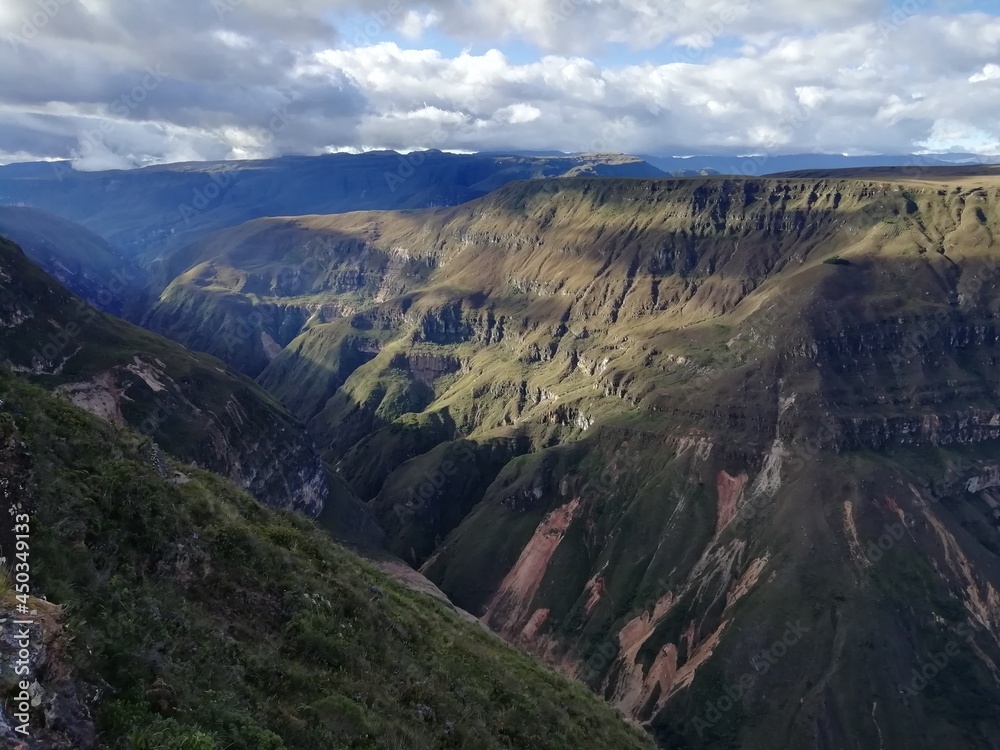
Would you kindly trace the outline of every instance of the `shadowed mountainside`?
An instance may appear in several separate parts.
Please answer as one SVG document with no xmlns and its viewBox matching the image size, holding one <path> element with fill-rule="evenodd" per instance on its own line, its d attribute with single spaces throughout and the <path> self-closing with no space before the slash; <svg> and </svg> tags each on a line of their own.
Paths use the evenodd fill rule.
<svg viewBox="0 0 1000 750">
<path fill-rule="evenodd" d="M 465 622 L 433 598 L 406 590 L 338 546 L 301 515 L 263 507 L 227 480 L 162 456 L 148 438 L 100 420 L 0 369 L 0 482 L 6 500 L 31 518 L 31 620 L 26 641 L 15 641 L 9 627 L 0 643 L 0 746 L 38 750 L 315 750 L 319 748 L 482 748 L 486 750 L 602 747 L 630 750 L 649 747 L 648 738 L 588 692 L 509 647 L 477 625 Z M 0 614 L 6 621 L 21 618 L 9 576 L 0 577 Z M 19 689 L 30 683 L 28 719 L 16 718 Z M 12 726 L 24 723 L 28 736 L 17 734 Z"/>
<path fill-rule="evenodd" d="M 17 246 L 0 237 L 0 361 L 113 424 L 128 425 L 154 438 L 161 447 L 179 458 L 221 473 L 269 504 L 296 509 L 314 515 L 319 512 L 328 493 L 327 477 L 316 448 L 300 423 L 253 381 L 232 371 L 216 358 L 192 353 L 173 342 L 96 310 L 34 266 Z"/>
<path fill-rule="evenodd" d="M 105 241 L 82 226 L 41 210 L 26 207 L 0 206 L 0 234 L 17 243 L 29 258 L 60 283 L 98 309 L 114 315 L 127 315 L 142 308 L 148 279 L 144 270 L 114 252 Z"/>
</svg>

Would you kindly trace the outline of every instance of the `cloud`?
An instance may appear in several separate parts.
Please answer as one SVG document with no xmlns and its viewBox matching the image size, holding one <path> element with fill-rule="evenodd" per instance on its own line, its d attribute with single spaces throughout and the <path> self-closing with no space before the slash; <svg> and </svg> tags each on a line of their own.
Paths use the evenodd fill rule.
<svg viewBox="0 0 1000 750">
<path fill-rule="evenodd" d="M 634 152 L 761 151 L 905 152 L 928 140 L 939 118 L 959 116 L 986 133 L 997 127 L 991 113 L 1000 103 L 997 96 L 971 96 L 969 70 L 981 70 L 1000 50 L 991 37 L 1000 24 L 995 18 L 967 17 L 963 23 L 984 41 L 973 50 L 959 41 L 957 21 L 915 16 L 885 36 L 885 27 L 875 23 L 803 37 L 785 36 L 762 48 L 698 62 L 604 67 L 585 57 L 546 56 L 535 62 L 515 65 L 498 51 L 449 57 L 435 51 L 403 49 L 390 42 L 358 49 L 324 51 L 315 57 L 316 65 L 344 71 L 380 114 L 377 127 L 366 117 L 358 128 L 368 143 L 438 145 L 442 139 L 455 147 L 590 150 L 597 144 Z M 384 114 L 413 111 L 425 105 L 461 113 L 444 138 L 388 128 Z M 511 113 L 518 104 L 532 107 L 531 115 L 511 130 Z M 933 49 L 941 50 L 940 62 L 925 60 Z"/>
<path fill-rule="evenodd" d="M 75 158 L 78 168 L 140 165 L 172 160 L 241 158 L 379 148 L 614 150 L 659 153 L 795 151 L 894 152 L 972 144 L 996 147 L 1000 68 L 1000 18 L 987 14 L 934 15 L 934 1 L 803 3 L 798 0 L 483 0 L 285 0 L 145 0 L 5 0 L 0 10 L 0 150 L 9 158 Z"/>
<path fill-rule="evenodd" d="M 439 24 L 440 18 L 436 12 L 432 11 L 424 13 L 415 10 L 411 10 L 406 12 L 402 19 L 398 24 L 398 28 L 401 34 L 408 39 L 419 39 L 429 29 Z"/>
<path fill-rule="evenodd" d="M 715 39 L 765 33 L 771 34 L 797 30 L 838 29 L 877 19 L 889 8 L 883 0 L 842 0 L 826 3 L 791 0 L 717 0 L 713 3 L 697 0 L 499 0 L 447 0 L 433 4 L 440 7 L 440 28 L 459 38 L 489 40 L 516 38 L 531 42 L 546 51 L 568 54 L 584 54 L 597 51 L 608 44 L 623 44 L 635 49 L 645 49 L 667 42 L 686 44 L 695 47 L 709 47 Z M 920 4 L 927 0 L 908 0 Z"/>
<path fill-rule="evenodd" d="M 532 105 L 524 103 L 516 103 L 502 108 L 497 111 L 497 119 L 513 125 L 533 122 L 542 116 L 541 110 Z"/>
<path fill-rule="evenodd" d="M 972 83 L 978 83 L 1000 79 L 1000 65 L 992 64 L 988 64 L 983 67 L 982 72 L 972 75 L 968 80 Z"/>
</svg>

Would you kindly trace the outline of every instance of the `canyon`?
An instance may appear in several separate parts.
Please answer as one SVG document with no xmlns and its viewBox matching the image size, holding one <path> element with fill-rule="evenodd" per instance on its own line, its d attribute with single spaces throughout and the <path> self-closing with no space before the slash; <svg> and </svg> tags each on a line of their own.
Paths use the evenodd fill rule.
<svg viewBox="0 0 1000 750">
<path fill-rule="evenodd" d="M 990 167 L 806 172 L 762 178 L 565 177 L 511 182 L 460 206 L 259 218 L 168 248 L 148 266 L 151 287 L 135 317 L 154 335 L 174 339 L 268 407 L 221 400 L 197 460 L 278 505 L 317 514 L 331 501 L 318 477 L 325 471 L 340 499 L 326 508 L 324 524 L 377 528 L 379 543 L 496 634 L 589 688 L 647 731 L 661 748 L 996 747 L 995 701 L 1000 695 L 1000 527 L 997 495 L 1000 385 L 996 240 L 1000 225 L 1000 172 Z M 128 423 L 125 395 L 170 392 L 182 382 L 165 357 L 143 353 L 81 370 L 10 356 L 9 361 L 113 422 Z M 1 334 L 39 316 L 21 300 L 4 305 Z M 299 458 L 250 471 L 294 434 Z M 938 652 L 950 656 L 923 688 L 911 690 L 912 677 Z M 246 413 L 285 429 L 250 441 Z M 207 445 L 238 445 L 236 456 Z M 168 454 L 181 449 L 162 436 Z"/>
<path fill-rule="evenodd" d="M 205 331 L 222 331 L 240 342 L 226 361 L 262 383 L 305 423 L 324 456 L 385 531 L 388 547 L 502 636 L 590 687 L 646 727 L 662 747 L 877 746 L 992 747 L 987 725 L 962 718 L 998 687 L 997 524 L 988 496 L 966 489 L 996 464 L 998 335 L 995 248 L 1000 190 L 995 169 L 797 175 L 760 179 L 560 179 L 514 183 L 457 208 L 264 219 L 210 236 L 191 249 L 143 320 L 149 328 L 226 359 L 226 352 Z M 801 621 L 806 636 L 741 695 L 739 705 L 708 725 L 691 721 L 748 670 L 755 653 L 780 640 L 788 622 Z M 915 699 L 898 690 L 924 655 L 952 640 L 959 627 L 971 629 L 957 668 Z M 875 564 L 871 550 L 893 522 L 907 530 Z M 879 648 L 877 673 L 866 654 Z"/>
</svg>

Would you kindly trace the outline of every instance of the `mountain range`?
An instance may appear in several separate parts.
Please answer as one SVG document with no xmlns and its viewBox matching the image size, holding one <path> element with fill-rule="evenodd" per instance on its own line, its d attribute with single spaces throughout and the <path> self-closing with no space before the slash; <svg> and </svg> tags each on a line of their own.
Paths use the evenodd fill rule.
<svg viewBox="0 0 1000 750">
<path fill-rule="evenodd" d="M 314 157 L 291 156 L 267 160 L 181 163 L 103 172 L 77 172 L 69 162 L 17 163 L 0 167 L 0 204 L 35 207 L 81 224 L 105 239 L 116 252 L 147 266 L 168 251 L 181 247 L 213 231 L 261 217 L 337 213 L 357 210 L 422 208 L 460 204 L 484 195 L 511 181 L 551 177 L 588 175 L 630 177 L 702 176 L 712 174 L 752 176 L 796 170 L 883 166 L 904 167 L 913 172 L 929 167 L 995 161 L 994 157 L 971 154 L 910 154 L 856 157 L 821 154 L 675 157 L 543 152 L 460 154 L 432 151 L 405 153 L 382 151 Z"/>
<path fill-rule="evenodd" d="M 693 160 L 689 177 L 666 177 L 656 159 L 615 156 L 434 154 L 405 176 L 392 167 L 413 158 L 387 153 L 51 176 L 32 166 L 0 169 L 0 194 L 29 205 L 0 213 L 30 254 L 3 244 L 0 355 L 9 369 L 120 426 L 139 427 L 167 402 L 178 416 L 150 435 L 165 456 L 225 475 L 270 505 L 318 516 L 325 527 L 379 558 L 406 562 L 409 576 L 538 661 L 586 685 L 664 748 L 995 748 L 1000 677 L 1000 405 L 997 259 L 1000 166 L 882 163 L 832 171 L 819 157 L 770 162 L 782 175 L 733 177 Z M 84 297 L 115 257 L 141 268 L 142 289 L 124 292 L 119 308 L 98 312 L 44 274 L 47 270 Z M 163 208 L 220 169 L 232 186 L 186 226 Z M 276 532 L 267 538 L 300 554 L 313 543 Z M 553 740 L 552 747 L 603 747 L 596 730 L 584 740 Z M 271 728 L 292 748 L 290 728 Z"/>
</svg>

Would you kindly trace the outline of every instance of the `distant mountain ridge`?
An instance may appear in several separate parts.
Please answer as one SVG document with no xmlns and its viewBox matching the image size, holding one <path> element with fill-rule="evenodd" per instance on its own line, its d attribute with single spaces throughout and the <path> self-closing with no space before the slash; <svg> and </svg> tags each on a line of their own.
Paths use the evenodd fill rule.
<svg viewBox="0 0 1000 750">
<path fill-rule="evenodd" d="M 766 150 L 756 154 L 732 155 L 711 154 L 671 155 L 642 153 L 635 156 L 669 175 L 679 177 L 716 175 L 725 176 L 772 176 L 783 173 L 810 170 L 836 170 L 887 167 L 908 168 L 914 172 L 929 168 L 964 165 L 1000 163 L 1000 156 L 970 153 L 937 153 L 915 154 L 910 153 L 857 155 L 814 153 L 777 154 Z M 553 156 L 552 152 L 516 151 L 512 152 L 494 152 L 498 154 L 525 156 Z"/>
<path fill-rule="evenodd" d="M 665 156 L 640 156 L 651 164 L 667 172 L 674 173 L 680 170 L 710 170 L 724 175 L 765 176 L 794 171 L 811 170 L 837 170 L 872 167 L 894 167 L 909 168 L 915 172 L 932 167 L 947 167 L 959 164 L 986 164 L 1000 162 L 1000 156 L 990 156 L 971 154 L 890 154 L 859 156 L 836 154 L 773 154 L 765 152 L 760 154 L 740 156 L 699 155 L 687 157 Z"/>
<path fill-rule="evenodd" d="M 78 172 L 67 162 L 15 163 L 0 167 L 0 204 L 39 208 L 81 225 L 103 238 L 114 251 L 148 266 L 163 254 L 215 231 L 262 217 L 341 213 L 359 210 L 417 209 L 457 205 L 483 196 L 511 182 L 528 179 L 582 176 L 637 178 L 730 175 L 756 176 L 800 170 L 898 166 L 916 170 L 959 163 L 993 162 L 1000 157 L 960 154 L 847 156 L 823 154 L 726 156 L 722 155 L 672 156 L 511 151 L 461 154 L 432 150 L 406 153 L 378 151 L 311 156 L 286 156 L 264 160 L 175 163 L 122 171 Z"/>
<path fill-rule="evenodd" d="M 458 154 L 430 151 L 403 154 L 390 151 L 308 157 L 290 156 L 267 160 L 177 163 L 126 171 L 76 172 L 65 163 L 17 164 L 0 167 L 0 204 L 35 207 L 78 223 L 104 238 L 117 252 L 148 264 L 170 249 L 180 247 L 213 231 L 267 216 L 322 214 L 378 209 L 411 209 L 454 205 L 478 198 L 512 181 L 563 176 L 661 177 L 664 172 L 636 157 L 620 154 L 541 156 Z"/>
</svg>

